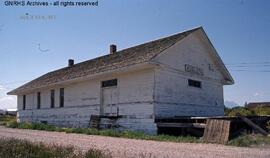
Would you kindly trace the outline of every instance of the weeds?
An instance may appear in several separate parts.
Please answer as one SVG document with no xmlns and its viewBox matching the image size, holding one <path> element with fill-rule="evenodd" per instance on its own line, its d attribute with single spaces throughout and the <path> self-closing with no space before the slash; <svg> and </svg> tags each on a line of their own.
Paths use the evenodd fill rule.
<svg viewBox="0 0 270 158">
<path fill-rule="evenodd" d="M 103 151 L 95 149 L 91 149 L 83 153 L 80 151 L 75 150 L 73 146 L 67 147 L 52 145 L 48 146 L 41 143 L 32 143 L 28 141 L 24 140 L 12 139 L 0 139 L 0 157 L 3 158 L 23 158 L 27 157 L 28 158 L 111 158 L 112 156 L 108 154 L 105 154 Z"/>
<path fill-rule="evenodd" d="M 85 154 L 85 157 L 88 158 L 112 158 L 111 154 L 107 153 L 102 152 L 104 151 L 93 149 L 88 150 Z"/>
<path fill-rule="evenodd" d="M 5 115 L 0 115 L 0 125 L 5 125 L 3 126 L 7 125 L 8 122 L 16 122 L 16 117 L 15 116 Z"/>
<path fill-rule="evenodd" d="M 21 123 L 13 122 L 9 122 L 6 126 L 11 128 L 28 129 L 38 130 L 53 131 L 63 132 L 70 133 L 74 133 L 92 135 L 97 135 L 115 137 L 119 137 L 133 139 L 153 140 L 158 141 L 182 142 L 187 142 L 192 143 L 201 142 L 198 138 L 189 136 L 179 136 L 159 135 L 150 135 L 143 133 L 145 132 L 124 131 L 120 131 L 112 129 L 100 130 L 99 130 L 92 128 L 64 128 L 58 127 L 51 125 L 39 123 L 26 123 L 28 122 Z"/>
<path fill-rule="evenodd" d="M 242 115 L 243 116 L 265 116 L 270 115 L 270 107 L 258 107 L 251 109 L 245 107 L 237 106 L 239 107 L 230 108 L 226 108 L 226 106 L 224 110 L 225 112 L 225 116 L 229 116 L 232 117 L 237 116 L 238 113 Z"/>
<path fill-rule="evenodd" d="M 238 137 L 234 139 L 233 139 L 227 143 L 229 145 L 243 147 L 257 146 L 261 146 L 270 145 L 270 137 L 266 137 L 258 135 L 244 135 L 239 137 Z"/>
<path fill-rule="evenodd" d="M 198 143 L 202 142 L 201 140 L 195 137 L 187 136 L 181 136 L 159 135 L 149 135 L 142 132 L 126 131 L 121 131 L 110 129 L 103 130 L 99 130 L 92 128 L 64 128 L 46 124 L 40 123 L 26 123 L 28 122 L 21 123 L 17 123 L 15 119 L 9 119 L 4 119 L 5 120 L 7 121 L 4 125 L 11 128 L 29 129 L 38 130 L 53 131 L 71 133 L 75 133 L 91 135 L 97 135 L 104 136 L 117 137 L 133 139 L 140 139 L 147 140 L 162 141 L 177 142 Z M 246 136 L 241 136 L 233 139 L 226 144 L 235 146 L 246 147 L 254 145 L 270 145 L 270 138 L 268 137 L 249 135 L 244 135 Z M 268 129 L 270 125 L 268 121 Z M 1 118 L 0 121 L 1 123 Z M 2 121 L 3 122 L 3 118 Z"/>
</svg>

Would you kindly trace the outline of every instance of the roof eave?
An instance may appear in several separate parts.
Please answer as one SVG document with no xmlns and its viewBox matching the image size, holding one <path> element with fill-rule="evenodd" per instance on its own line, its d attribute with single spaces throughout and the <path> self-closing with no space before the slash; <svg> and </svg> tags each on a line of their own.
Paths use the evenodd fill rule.
<svg viewBox="0 0 270 158">
<path fill-rule="evenodd" d="M 144 63 L 140 63 L 124 67 L 110 71 L 107 71 L 90 75 L 85 76 L 78 78 L 62 81 L 47 85 L 34 88 L 23 90 L 19 91 L 17 90 L 18 88 L 11 91 L 6 94 L 11 95 L 21 95 L 26 93 L 30 93 L 36 90 L 53 87 L 54 86 L 58 86 L 65 85 L 71 83 L 83 81 L 90 80 L 88 79 L 93 79 L 106 75 L 113 73 L 121 73 L 130 71 L 135 70 L 139 70 L 147 68 L 154 68 L 155 66 L 154 64 L 147 62 L 142 62 Z"/>
<path fill-rule="evenodd" d="M 226 80 L 222 83 L 225 85 L 233 85 L 234 84 L 234 80 Z"/>
<path fill-rule="evenodd" d="M 13 90 L 9 92 L 8 91 L 7 95 L 16 95 L 15 91 L 14 93 Z"/>
<path fill-rule="evenodd" d="M 218 64 L 220 65 L 222 69 L 225 81 L 225 83 L 223 84 L 228 85 L 232 85 L 234 84 L 234 80 L 230 73 L 223 62 L 221 58 L 217 52 L 217 51 L 210 40 L 203 28 L 201 26 L 201 29 L 200 29 L 202 32 L 204 36 L 210 44 L 210 46 L 212 50 L 214 55 L 216 56 Z"/>
</svg>

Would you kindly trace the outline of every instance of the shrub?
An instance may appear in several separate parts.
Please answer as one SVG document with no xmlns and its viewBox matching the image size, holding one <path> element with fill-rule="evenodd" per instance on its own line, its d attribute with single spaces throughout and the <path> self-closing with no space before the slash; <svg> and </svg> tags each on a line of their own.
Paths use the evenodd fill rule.
<svg viewBox="0 0 270 158">
<path fill-rule="evenodd" d="M 235 107 L 231 109 L 227 109 L 227 111 L 225 111 L 226 116 L 233 117 L 237 115 L 237 113 L 238 113 L 243 116 L 251 116 L 255 115 L 254 112 L 244 107 Z"/>
<path fill-rule="evenodd" d="M 24 140 L 12 139 L 5 139 L 1 138 L 0 141 L 0 157 L 3 158 L 111 158 L 111 157 L 110 153 L 104 153 L 103 151 L 95 149 L 91 149 L 83 153 L 80 151 L 75 150 L 72 146 L 67 147 L 52 145 L 48 146 L 41 143 L 32 143 L 28 141 Z"/>
<path fill-rule="evenodd" d="M 12 128 L 18 128 L 18 124 L 19 125 L 16 120 L 13 120 L 6 123 L 6 125 L 7 127 Z"/>
<path fill-rule="evenodd" d="M 94 128 L 88 128 L 87 132 L 84 134 L 93 135 L 100 135 L 99 130 Z"/>
<path fill-rule="evenodd" d="M 58 157 L 66 157 L 71 153 L 73 152 L 73 148 L 69 147 L 63 148 L 64 147 L 54 146 L 47 147 L 43 144 L 33 144 L 27 141 L 14 139 L 0 139 L 0 157 L 3 158 L 10 158 L 8 157 L 17 158 L 22 158 L 26 157 L 30 158 L 35 157 L 41 158 Z"/>
<path fill-rule="evenodd" d="M 257 146 L 270 145 L 270 137 L 266 137 L 258 135 L 244 135 L 239 137 L 238 137 L 229 141 L 227 144 L 230 145 L 243 147 L 247 147 L 256 145 Z"/>
<path fill-rule="evenodd" d="M 91 149 L 89 150 L 85 153 L 85 158 L 112 158 L 111 154 L 107 152 L 107 153 L 100 151 L 102 150 Z"/>
<path fill-rule="evenodd" d="M 87 129 L 85 128 L 69 128 L 71 129 L 70 132 L 71 133 L 77 133 L 82 134 L 87 133 Z"/>
<path fill-rule="evenodd" d="M 261 116 L 270 115 L 270 107 L 258 107 L 251 109 L 249 109 L 245 107 L 242 107 L 238 106 L 240 107 L 235 107 L 230 109 L 225 107 L 224 112 L 225 112 L 225 116 L 229 116 L 232 117 L 236 116 L 237 113 L 241 114 L 243 116 Z"/>
<path fill-rule="evenodd" d="M 40 123 L 34 123 L 32 129 L 39 130 L 56 131 L 54 130 L 56 130 L 56 126 L 46 124 Z"/>
<path fill-rule="evenodd" d="M 257 107 L 253 109 L 251 110 L 253 110 L 255 115 L 261 116 L 270 115 L 270 107 Z"/>
<path fill-rule="evenodd" d="M 32 123 L 26 122 L 22 122 L 24 123 L 19 123 L 18 126 L 18 128 L 23 129 L 33 129 L 33 127 L 34 127 Z"/>
<path fill-rule="evenodd" d="M 0 125 L 4 125 L 5 127 L 8 123 L 12 122 L 16 122 L 16 117 L 15 116 L 5 115 L 1 115 L 0 118 Z"/>
</svg>

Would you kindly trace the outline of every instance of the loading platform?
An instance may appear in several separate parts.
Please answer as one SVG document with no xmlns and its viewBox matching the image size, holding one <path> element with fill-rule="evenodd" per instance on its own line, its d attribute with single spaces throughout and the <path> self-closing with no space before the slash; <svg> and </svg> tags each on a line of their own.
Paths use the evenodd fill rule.
<svg viewBox="0 0 270 158">
<path fill-rule="evenodd" d="M 155 118 L 155 122 L 157 125 L 158 130 L 158 134 L 182 135 L 187 135 L 199 137 L 203 137 L 204 142 L 216 143 L 220 143 L 225 144 L 229 140 L 244 133 L 250 134 L 251 133 L 258 133 L 264 135 L 269 135 L 266 125 L 270 120 L 270 116 L 248 116 L 246 117 L 238 115 L 237 117 L 228 117 L 224 116 L 210 117 L 199 117 L 185 116 L 161 118 Z"/>
</svg>

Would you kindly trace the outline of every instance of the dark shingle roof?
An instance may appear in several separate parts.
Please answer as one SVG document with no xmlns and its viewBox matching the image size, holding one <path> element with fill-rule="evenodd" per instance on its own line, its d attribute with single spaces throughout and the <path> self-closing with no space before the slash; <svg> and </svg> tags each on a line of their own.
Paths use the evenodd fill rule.
<svg viewBox="0 0 270 158">
<path fill-rule="evenodd" d="M 113 54 L 110 54 L 76 64 L 70 67 L 66 67 L 55 71 L 50 72 L 27 83 L 18 88 L 11 91 L 7 94 L 16 94 L 24 91 L 51 85 L 63 81 L 65 81 L 82 77 L 112 70 L 136 64 L 143 63 L 149 61 L 158 54 L 160 53 L 188 35 L 196 30 L 202 27 L 197 28 L 180 33 L 167 37 L 156 40 L 139 45 L 119 51 Z"/>
</svg>

